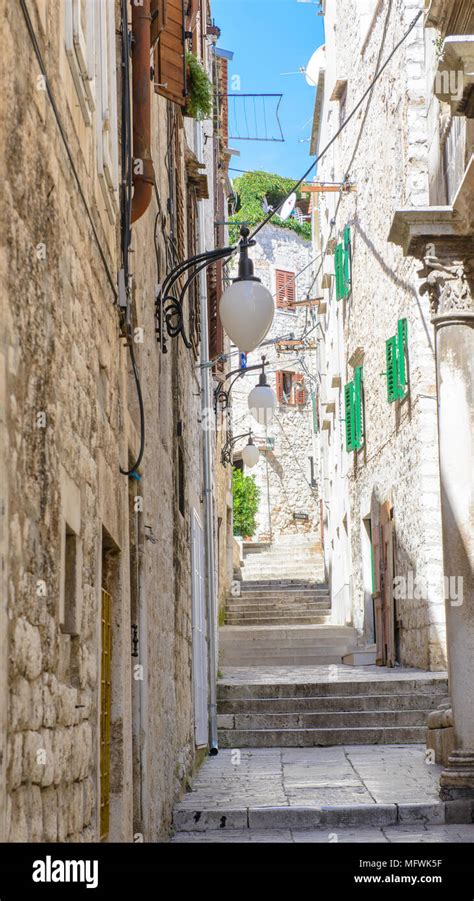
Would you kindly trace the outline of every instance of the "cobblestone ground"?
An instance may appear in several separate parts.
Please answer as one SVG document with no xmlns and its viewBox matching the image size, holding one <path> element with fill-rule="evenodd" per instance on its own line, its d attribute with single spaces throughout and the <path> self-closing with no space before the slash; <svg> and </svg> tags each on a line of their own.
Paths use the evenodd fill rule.
<svg viewBox="0 0 474 901">
<path fill-rule="evenodd" d="M 474 841 L 474 824 L 459 825 L 452 821 L 459 811 L 448 812 L 438 793 L 439 766 L 426 763 L 424 746 L 373 745 L 324 748 L 252 749 L 224 750 L 206 760 L 194 780 L 193 788 L 175 808 L 175 842 L 207 841 L 246 842 L 335 842 L 449 842 Z"/>
</svg>

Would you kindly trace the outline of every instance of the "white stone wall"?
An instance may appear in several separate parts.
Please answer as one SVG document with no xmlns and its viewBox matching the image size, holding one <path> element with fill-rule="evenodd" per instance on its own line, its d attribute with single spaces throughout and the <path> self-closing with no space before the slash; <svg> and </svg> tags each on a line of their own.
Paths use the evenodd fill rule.
<svg viewBox="0 0 474 901">
<path fill-rule="evenodd" d="M 364 536 L 364 518 L 370 515 L 372 498 L 392 501 L 396 539 L 395 563 L 397 575 L 413 572 L 414 578 L 429 583 L 424 597 L 398 601 L 401 663 L 439 670 L 445 663 L 444 611 L 442 579 L 438 456 L 436 432 L 436 393 L 433 332 L 426 299 L 419 296 L 415 263 L 386 241 L 395 208 L 428 203 L 428 153 L 425 122 L 426 104 L 423 25 L 421 19 L 374 89 L 366 103 L 318 166 L 319 179 L 341 181 L 346 173 L 357 189 L 352 194 L 320 194 L 319 217 L 323 246 L 350 224 L 352 239 L 352 293 L 348 299 L 336 302 L 334 284 L 324 292 L 328 312 L 319 318 L 325 337 L 320 356 L 322 395 L 335 403 L 335 412 L 327 416 L 330 428 L 322 433 L 323 486 L 326 515 L 325 551 L 327 568 L 331 576 L 334 614 L 339 622 L 351 620 L 370 642 L 374 638 L 370 618 L 370 548 Z M 413 1 L 380 4 L 362 43 L 360 39 L 358 5 L 350 0 L 340 0 L 326 8 L 326 75 L 320 146 L 324 145 L 340 122 L 339 102 L 329 100 L 337 78 L 347 78 L 346 116 L 366 89 L 373 73 L 405 31 L 421 4 Z M 386 399 L 385 340 L 395 333 L 399 317 L 408 320 L 410 394 L 402 404 L 389 404 Z M 366 435 L 364 449 L 356 455 L 345 451 L 343 387 L 353 376 L 353 365 L 364 362 Z M 333 376 L 340 376 L 340 387 L 332 388 Z"/>
<path fill-rule="evenodd" d="M 306 349 L 278 354 L 271 344 L 248 354 L 248 367 L 259 362 L 263 353 L 267 359 L 267 373 L 269 384 L 275 389 L 276 369 L 305 374 L 306 403 L 299 408 L 284 404 L 277 406 L 274 419 L 267 432 L 250 414 L 247 400 L 249 392 L 258 381 L 259 372 L 251 373 L 236 382 L 232 391 L 232 418 L 234 436 L 251 429 L 261 452 L 259 463 L 247 473 L 254 474 L 261 493 L 255 541 L 290 532 L 319 531 L 318 455 L 313 428 L 311 399 L 312 381 L 305 372 L 305 368 L 311 372 L 313 351 Z M 269 224 L 257 235 L 257 244 L 250 252 L 255 265 L 255 273 L 270 291 L 275 294 L 275 270 L 280 269 L 296 273 L 309 266 L 295 281 L 297 301 L 305 299 L 312 281 L 311 244 L 290 230 Z M 292 335 L 299 339 L 311 323 L 310 313 L 304 308 L 297 308 L 295 312 L 277 309 L 272 327 L 265 340 Z M 310 455 L 314 461 L 314 486 L 311 485 Z M 267 437 L 274 440 L 273 449 L 264 450 Z M 307 520 L 294 520 L 294 514 L 307 514 Z M 244 440 L 236 444 L 235 455 L 244 444 Z M 234 362 L 232 368 L 237 368 L 239 362 Z"/>
</svg>

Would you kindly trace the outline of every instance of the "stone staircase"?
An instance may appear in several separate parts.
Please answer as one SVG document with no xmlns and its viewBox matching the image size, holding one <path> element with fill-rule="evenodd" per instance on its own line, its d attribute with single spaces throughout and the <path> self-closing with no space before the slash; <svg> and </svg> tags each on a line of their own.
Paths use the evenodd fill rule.
<svg viewBox="0 0 474 901">
<path fill-rule="evenodd" d="M 328 588 L 322 584 L 295 579 L 296 580 L 264 580 L 243 582 L 240 587 L 240 594 L 229 596 L 227 603 L 226 624 L 235 626 L 272 625 L 324 624 L 329 622 L 331 610 Z"/>
<path fill-rule="evenodd" d="M 343 679 L 335 670 L 333 682 L 327 675 L 319 681 L 277 682 L 220 682 L 218 686 L 218 716 L 219 746 L 223 748 L 267 748 L 394 744 L 406 745 L 425 742 L 427 714 L 441 704 L 447 693 L 447 679 L 436 673 L 416 673 L 416 680 L 398 677 L 396 673 L 386 680 L 374 673 L 350 682 L 349 674 Z"/>
<path fill-rule="evenodd" d="M 283 536 L 278 537 L 273 544 L 267 544 L 248 542 L 243 545 L 243 560 L 242 575 L 245 582 L 268 580 L 274 581 L 303 580 L 310 582 L 322 582 L 324 578 L 324 565 L 321 545 L 318 536 L 312 533 Z"/>
</svg>

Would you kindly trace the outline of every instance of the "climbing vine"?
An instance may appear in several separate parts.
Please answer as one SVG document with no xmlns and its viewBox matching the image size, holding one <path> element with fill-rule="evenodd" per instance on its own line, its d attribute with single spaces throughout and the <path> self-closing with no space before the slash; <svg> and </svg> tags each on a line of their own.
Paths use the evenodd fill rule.
<svg viewBox="0 0 474 901">
<path fill-rule="evenodd" d="M 237 207 L 235 213 L 230 218 L 231 222 L 246 222 L 250 226 L 254 226 L 261 222 L 265 215 L 262 205 L 265 198 L 268 204 L 275 208 L 291 190 L 296 180 L 261 171 L 250 171 L 235 179 L 233 184 L 237 199 Z M 305 239 L 311 239 L 311 224 L 307 222 L 299 222 L 293 217 L 283 221 L 276 216 L 271 220 L 271 224 L 278 227 L 292 230 Z M 238 240 L 239 234 L 239 225 L 230 225 L 229 236 L 232 243 Z M 297 192 L 297 199 L 301 199 L 301 192 Z"/>
</svg>

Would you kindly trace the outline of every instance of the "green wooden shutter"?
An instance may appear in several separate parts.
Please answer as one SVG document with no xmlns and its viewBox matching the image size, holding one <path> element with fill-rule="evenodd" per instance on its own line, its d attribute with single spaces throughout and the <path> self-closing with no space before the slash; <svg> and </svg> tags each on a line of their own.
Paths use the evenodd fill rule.
<svg viewBox="0 0 474 901">
<path fill-rule="evenodd" d="M 354 371 L 354 447 L 358 449 L 362 447 L 364 435 L 363 396 L 363 366 L 357 366 Z"/>
<path fill-rule="evenodd" d="M 397 370 L 397 339 L 394 335 L 386 341 L 386 368 L 387 390 L 387 399 L 390 403 L 395 401 L 398 396 L 397 381 L 398 383 Z"/>
<path fill-rule="evenodd" d="M 344 285 L 343 262 L 343 244 L 337 244 L 335 251 L 335 271 L 336 293 L 336 300 L 341 299 L 344 295 Z"/>
<path fill-rule="evenodd" d="M 312 402 L 312 406 L 313 428 L 313 434 L 317 434 L 319 431 L 318 412 L 317 403 L 317 396 L 313 391 L 311 394 Z"/>
<path fill-rule="evenodd" d="M 352 381 L 345 385 L 344 390 L 345 416 L 346 451 L 350 451 L 354 450 L 354 428 L 355 424 L 354 419 L 354 382 Z"/>
<path fill-rule="evenodd" d="M 397 394 L 399 398 L 405 397 L 407 388 L 406 356 L 407 342 L 407 321 L 405 318 L 398 320 L 397 328 L 397 385 L 398 389 Z"/>
<path fill-rule="evenodd" d="M 343 296 L 348 297 L 351 290 L 351 236 L 350 227 L 346 226 L 343 233 Z"/>
</svg>

